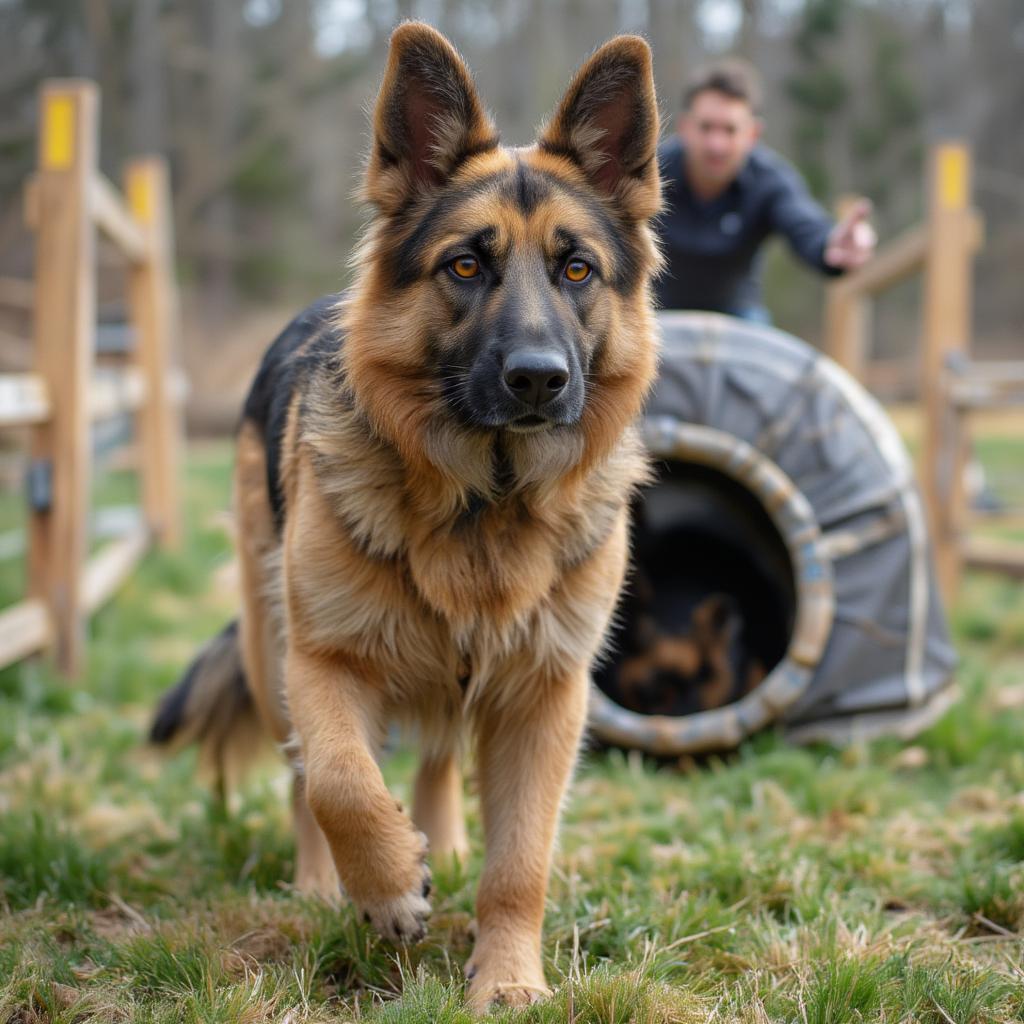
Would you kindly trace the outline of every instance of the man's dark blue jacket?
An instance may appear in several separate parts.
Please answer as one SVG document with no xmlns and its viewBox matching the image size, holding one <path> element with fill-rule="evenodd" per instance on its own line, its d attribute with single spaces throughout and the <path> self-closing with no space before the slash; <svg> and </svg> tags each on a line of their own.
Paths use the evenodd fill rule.
<svg viewBox="0 0 1024 1024">
<path fill-rule="evenodd" d="M 808 264 L 829 275 L 839 272 L 823 263 L 826 239 L 834 223 L 827 213 L 812 199 L 798 173 L 777 154 L 762 145 L 755 146 L 737 177 L 720 195 L 707 202 L 696 197 L 684 177 L 684 147 L 675 134 L 659 146 L 658 157 L 664 185 L 664 208 L 656 223 L 666 259 L 666 268 L 655 283 L 656 300 L 661 308 L 710 310 L 744 316 L 761 307 L 760 282 L 761 246 L 767 237 L 776 232 L 785 236 L 796 253 Z"/>
</svg>

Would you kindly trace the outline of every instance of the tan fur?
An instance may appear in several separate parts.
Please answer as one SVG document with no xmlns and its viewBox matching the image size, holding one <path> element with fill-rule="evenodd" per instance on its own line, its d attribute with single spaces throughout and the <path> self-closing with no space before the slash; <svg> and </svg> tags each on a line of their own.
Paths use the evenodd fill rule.
<svg viewBox="0 0 1024 1024">
<path fill-rule="evenodd" d="M 501 493 L 493 480 L 492 436 L 460 428 L 443 400 L 427 358 L 429 332 L 444 339 L 446 308 L 429 280 L 395 291 L 385 270 L 391 247 L 401 242 L 394 211 L 426 205 L 441 182 L 466 183 L 525 161 L 584 191 L 604 187 L 599 153 L 580 164 L 551 150 L 501 150 L 457 53 L 433 30 L 411 23 L 396 30 L 378 108 L 366 193 L 379 211 L 360 252 L 357 284 L 337 315 L 346 340 L 337 377 L 319 376 L 293 398 L 281 451 L 285 522 L 278 538 L 270 512 L 263 441 L 250 426 L 241 430 L 236 485 L 244 596 L 242 634 L 247 679 L 268 728 L 280 741 L 289 736 L 302 775 L 295 789 L 299 887 L 322 892 L 334 884 L 328 853 L 349 897 L 385 936 L 399 941 L 419 937 L 428 908 L 427 834 L 433 855 L 466 857 L 459 765 L 463 733 L 475 737 L 487 856 L 477 903 L 478 936 L 469 974 L 469 1004 L 478 1010 L 497 1000 L 523 1004 L 545 991 L 540 934 L 555 829 L 585 721 L 590 663 L 601 645 L 627 565 L 627 500 L 648 469 L 632 427 L 655 372 L 656 352 L 648 283 L 658 259 L 646 219 L 657 209 L 656 122 L 648 50 L 638 39 L 615 40 L 591 59 L 636 77 L 651 135 L 629 151 L 642 169 L 598 195 L 618 217 L 625 209 L 641 267 L 633 291 L 603 289 L 591 312 L 585 345 L 604 346 L 579 427 L 507 436 L 512 489 Z M 460 232 L 476 219 L 491 226 L 513 261 L 549 246 L 558 223 L 589 230 L 584 207 L 563 192 L 523 215 L 484 191 L 460 215 Z M 423 753 L 411 820 L 387 792 L 376 758 L 388 724 L 397 719 L 417 729 Z M 468 90 L 460 125 L 439 107 L 429 159 L 403 158 L 402 116 L 424 116 L 423 103 L 448 103 L 450 91 Z M 404 82 L 426 62 L 430 66 L 422 96 Z M 599 124 L 569 140 L 584 149 L 603 136 Z M 560 140 L 568 114 L 561 108 L 545 137 Z M 586 97 L 587 67 L 570 87 Z M 465 515 L 475 495 L 484 498 L 478 513 Z M 598 260 L 614 259 L 595 238 Z"/>
</svg>

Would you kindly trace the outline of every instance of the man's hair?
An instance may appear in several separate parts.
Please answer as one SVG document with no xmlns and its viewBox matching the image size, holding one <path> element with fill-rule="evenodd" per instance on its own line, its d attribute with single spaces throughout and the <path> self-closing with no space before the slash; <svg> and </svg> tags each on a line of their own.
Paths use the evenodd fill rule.
<svg viewBox="0 0 1024 1024">
<path fill-rule="evenodd" d="M 762 90 L 760 77 L 754 67 L 744 59 L 736 57 L 727 57 L 700 66 L 688 80 L 682 96 L 682 110 L 688 111 L 699 94 L 708 91 L 718 92 L 731 98 L 745 101 L 755 114 L 759 114 L 762 102 Z"/>
</svg>

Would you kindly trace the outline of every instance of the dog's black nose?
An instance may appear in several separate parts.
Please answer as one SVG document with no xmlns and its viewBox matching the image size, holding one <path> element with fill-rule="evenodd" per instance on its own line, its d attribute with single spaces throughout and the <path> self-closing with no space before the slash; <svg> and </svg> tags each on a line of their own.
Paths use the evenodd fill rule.
<svg viewBox="0 0 1024 1024">
<path fill-rule="evenodd" d="M 505 358 L 502 373 L 504 384 L 511 394 L 525 404 L 538 409 L 556 398 L 565 388 L 569 380 L 569 368 L 565 357 L 559 352 L 525 349 L 511 351 Z"/>
</svg>

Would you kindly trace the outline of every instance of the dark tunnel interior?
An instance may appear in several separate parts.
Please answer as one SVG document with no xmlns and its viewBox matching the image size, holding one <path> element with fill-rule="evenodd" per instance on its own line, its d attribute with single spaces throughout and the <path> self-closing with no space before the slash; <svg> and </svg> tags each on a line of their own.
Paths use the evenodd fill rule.
<svg viewBox="0 0 1024 1024">
<path fill-rule="evenodd" d="M 666 459 L 657 465 L 657 480 L 642 492 L 633 506 L 631 570 L 617 612 L 607 654 L 594 673 L 596 685 L 618 705 L 639 713 L 681 716 L 729 704 L 754 689 L 786 654 L 795 621 L 796 593 L 792 563 L 784 540 L 757 496 L 727 474 L 700 464 Z"/>
</svg>

